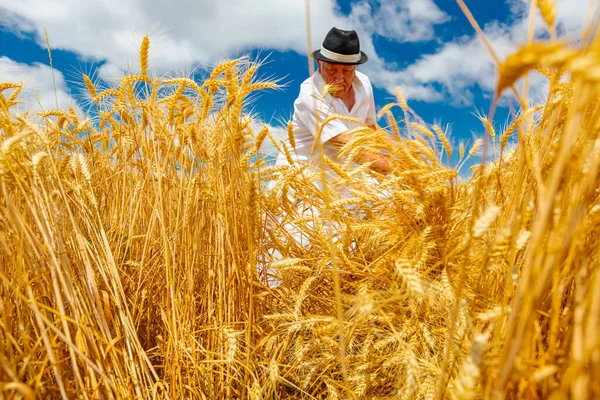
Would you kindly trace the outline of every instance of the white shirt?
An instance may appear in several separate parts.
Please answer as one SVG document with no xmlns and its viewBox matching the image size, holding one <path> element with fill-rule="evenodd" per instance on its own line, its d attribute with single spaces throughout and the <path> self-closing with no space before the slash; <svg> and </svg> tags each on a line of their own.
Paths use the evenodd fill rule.
<svg viewBox="0 0 600 400">
<path fill-rule="evenodd" d="M 301 84 L 299 96 L 294 103 L 294 113 L 292 122 L 296 144 L 296 148 L 291 150 L 292 157 L 299 162 L 307 162 L 316 161 L 320 155 L 317 145 L 312 155 L 313 144 L 317 130 L 317 115 L 320 126 L 328 116 L 337 115 L 352 117 L 362 122 L 367 126 L 376 124 L 376 113 L 372 86 L 367 76 L 360 72 L 356 71 L 355 76 L 352 82 L 352 87 L 355 93 L 355 103 L 350 111 L 343 101 L 328 94 L 323 98 L 324 81 L 318 71 Z M 337 161 L 337 147 L 327 141 L 340 134 L 361 126 L 356 123 L 335 119 L 323 127 L 320 138 L 324 154 Z M 284 154 L 279 154 L 276 165 L 288 165 Z"/>
</svg>

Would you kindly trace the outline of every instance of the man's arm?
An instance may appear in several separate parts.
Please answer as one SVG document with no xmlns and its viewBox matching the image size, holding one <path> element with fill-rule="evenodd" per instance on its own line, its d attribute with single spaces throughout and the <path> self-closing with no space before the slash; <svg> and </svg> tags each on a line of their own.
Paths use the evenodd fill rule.
<svg viewBox="0 0 600 400">
<path fill-rule="evenodd" d="M 366 122 L 368 127 L 376 131 L 379 130 L 385 131 L 377 123 L 377 117 L 372 86 L 366 78 L 367 92 L 369 94 L 370 100 L 369 98 L 370 104 L 368 114 Z M 393 148 L 398 148 L 401 144 L 393 138 L 386 132 L 384 139 L 389 146 Z"/>
<path fill-rule="evenodd" d="M 390 162 L 384 156 L 376 154 L 372 152 L 368 151 L 363 151 L 358 162 L 362 164 L 363 163 L 372 162 L 371 167 L 374 171 L 386 174 L 392 171 L 392 168 Z M 341 133 L 328 140 L 328 142 L 336 146 L 338 149 L 342 147 L 346 144 L 352 140 L 351 136 L 347 133 Z"/>
<path fill-rule="evenodd" d="M 396 140 L 392 138 L 389 134 L 385 134 L 384 139 L 389 146 L 393 148 L 396 148 L 400 146 L 400 143 Z M 369 125 L 369 129 L 370 128 L 374 130 L 381 130 L 383 129 L 377 125 L 379 124 L 374 124 L 376 125 Z"/>
</svg>

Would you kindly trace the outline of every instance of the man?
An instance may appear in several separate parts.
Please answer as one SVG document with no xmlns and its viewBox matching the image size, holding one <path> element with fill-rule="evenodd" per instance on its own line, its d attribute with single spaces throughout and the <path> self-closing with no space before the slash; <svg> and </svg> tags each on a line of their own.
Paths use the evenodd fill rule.
<svg viewBox="0 0 600 400">
<path fill-rule="evenodd" d="M 372 85 L 366 75 L 356 71 L 356 66 L 367 61 L 369 57 L 360 48 L 357 32 L 340 30 L 334 27 L 327 34 L 320 49 L 312 53 L 318 64 L 318 71 L 301 84 L 300 93 L 294 104 L 294 113 L 292 123 L 296 145 L 291 154 L 296 161 L 303 163 L 311 163 L 318 168 L 321 148 L 323 153 L 334 160 L 339 161 L 338 150 L 352 139 L 350 130 L 365 126 L 378 130 Z M 311 234 L 290 221 L 285 221 L 280 217 L 275 217 L 280 229 L 290 235 L 300 247 L 311 246 Z M 382 173 L 388 173 L 391 169 L 390 164 L 384 156 L 364 151 L 357 161 L 361 163 L 372 162 L 371 168 Z M 296 198 L 293 190 L 288 188 L 286 196 L 296 204 L 299 214 L 303 216 L 319 216 L 318 209 L 304 202 L 302 198 Z M 276 272 L 267 269 L 268 283 L 271 287 L 279 286 L 280 282 Z M 327 118 L 335 115 L 350 117 L 361 122 L 360 124 L 339 119 L 332 120 L 323 125 Z M 279 154 L 276 165 L 287 165 L 288 162 L 284 154 Z M 271 255 L 271 260 L 281 259 L 281 254 L 275 250 Z M 335 222 L 329 226 L 336 231 L 343 231 Z M 389 137 L 388 142 L 393 145 L 398 144 Z M 322 188 L 321 182 L 313 182 L 318 188 Z M 348 193 L 340 193 L 343 197 Z"/>
<path fill-rule="evenodd" d="M 352 139 L 349 131 L 362 125 L 336 118 L 323 126 L 319 133 L 319 128 L 328 117 L 335 115 L 351 117 L 374 129 L 378 129 L 376 121 L 376 113 L 372 86 L 367 76 L 357 71 L 356 66 L 369 60 L 367 55 L 360 50 L 359 38 L 355 31 L 344 31 L 334 27 L 327 34 L 320 49 L 313 52 L 312 57 L 316 59 L 318 64 L 318 71 L 301 84 L 300 93 L 294 104 L 294 113 L 292 123 L 296 144 L 294 159 L 300 162 L 317 162 L 321 145 L 324 154 L 337 161 L 338 150 Z M 364 151 L 358 163 L 373 162 L 371 168 L 379 172 L 386 173 L 390 171 L 390 165 L 384 156 Z M 287 164 L 284 154 L 279 154 L 277 165 Z"/>
</svg>

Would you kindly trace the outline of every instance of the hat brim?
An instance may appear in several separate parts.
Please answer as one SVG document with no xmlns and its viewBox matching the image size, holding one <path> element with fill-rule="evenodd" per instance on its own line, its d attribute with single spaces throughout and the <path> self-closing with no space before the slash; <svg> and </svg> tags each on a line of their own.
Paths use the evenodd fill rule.
<svg viewBox="0 0 600 400">
<path fill-rule="evenodd" d="M 339 64 L 352 65 L 356 65 L 364 63 L 368 61 L 368 57 L 365 53 L 361 51 L 361 58 L 359 61 L 355 62 L 343 62 L 331 59 L 326 57 L 322 55 L 320 50 L 315 50 L 311 55 L 314 59 L 327 62 Z"/>
</svg>

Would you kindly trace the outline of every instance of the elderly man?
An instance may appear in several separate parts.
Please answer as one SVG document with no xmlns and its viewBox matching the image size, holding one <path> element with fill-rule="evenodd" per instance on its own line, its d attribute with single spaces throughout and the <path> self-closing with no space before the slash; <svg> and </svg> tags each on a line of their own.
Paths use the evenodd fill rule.
<svg viewBox="0 0 600 400">
<path fill-rule="evenodd" d="M 318 71 L 302 83 L 299 95 L 294 104 L 293 127 L 296 144 L 295 157 L 299 162 L 310 162 L 319 158 L 319 149 L 321 145 L 324 154 L 337 161 L 338 150 L 352 139 L 348 131 L 361 126 L 353 122 L 337 119 L 328 122 L 318 134 L 319 126 L 328 117 L 334 115 L 351 117 L 372 128 L 377 129 L 375 105 L 372 86 L 367 76 L 356 70 L 356 66 L 369 60 L 367 55 L 360 50 L 359 38 L 355 31 L 344 31 L 334 27 L 327 34 L 320 49 L 312 53 L 318 64 Z M 390 165 L 384 156 L 364 151 L 358 163 L 372 162 L 371 168 L 379 172 L 386 173 L 390 171 Z M 277 165 L 286 165 L 285 155 L 279 154 Z"/>
<path fill-rule="evenodd" d="M 338 155 L 339 149 L 351 140 L 351 130 L 363 126 L 378 130 L 372 85 L 366 75 L 356 71 L 356 66 L 367 61 L 368 57 L 360 48 L 358 36 L 355 31 L 344 31 L 333 27 L 325 38 L 320 50 L 315 51 L 312 55 L 318 62 L 318 71 L 302 83 L 299 95 L 294 104 L 294 113 L 292 123 L 296 145 L 292 155 L 299 163 L 311 163 L 318 167 L 318 159 L 321 151 L 333 160 L 339 161 Z M 290 235 L 300 247 L 311 246 L 311 234 L 291 221 L 276 217 L 280 229 Z M 391 169 L 388 161 L 384 156 L 368 152 L 363 152 L 358 163 L 372 162 L 371 168 L 382 173 L 388 173 Z M 295 203 L 300 214 L 306 216 L 319 216 L 318 209 L 304 202 L 302 198 L 296 198 L 293 189 L 288 188 L 286 196 Z M 273 287 L 278 286 L 280 282 L 276 271 L 266 270 L 268 284 Z M 335 118 L 323 125 L 326 119 L 334 115 L 350 117 L 360 123 Z M 279 154 L 276 165 L 285 165 L 289 163 L 284 154 Z M 275 250 L 271 256 L 272 260 L 281 259 L 281 254 Z M 344 231 L 334 222 L 330 227 L 337 231 Z M 389 138 L 389 144 L 398 145 L 395 141 Z M 318 188 L 322 188 L 320 181 L 314 183 Z M 343 196 L 347 193 L 339 193 Z"/>
</svg>

